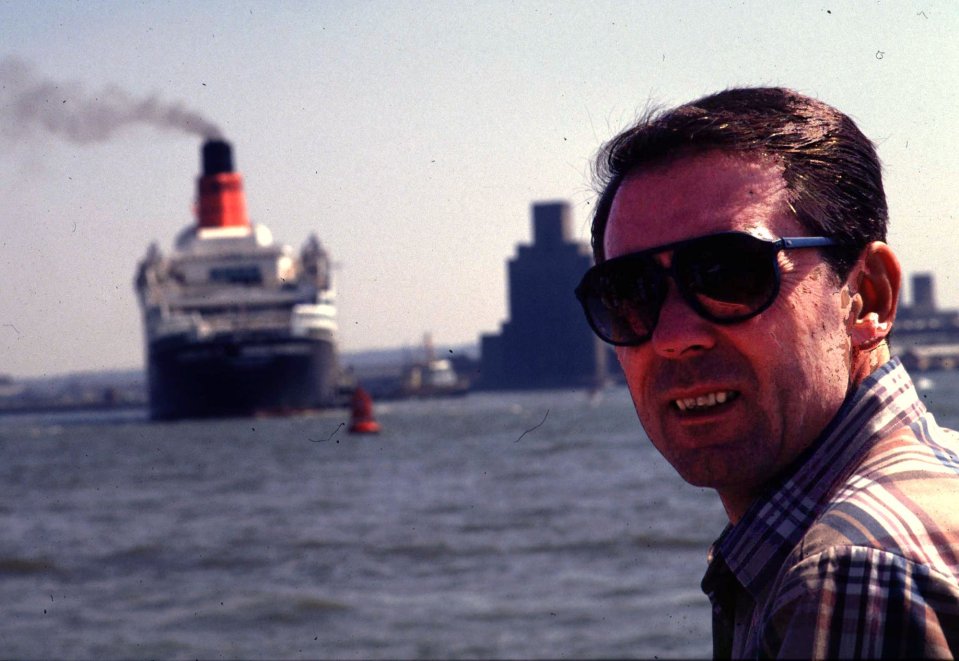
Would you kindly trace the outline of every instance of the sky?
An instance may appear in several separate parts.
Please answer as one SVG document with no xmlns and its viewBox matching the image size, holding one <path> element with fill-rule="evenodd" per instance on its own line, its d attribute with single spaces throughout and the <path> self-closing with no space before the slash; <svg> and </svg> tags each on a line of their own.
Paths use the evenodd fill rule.
<svg viewBox="0 0 959 661">
<path fill-rule="evenodd" d="M 430 332 L 438 349 L 476 342 L 507 319 L 506 263 L 531 236 L 530 206 L 537 201 L 567 200 L 573 209 L 575 239 L 586 242 L 594 199 L 591 162 L 600 145 L 632 122 L 651 104 L 674 105 L 734 85 L 790 86 L 847 112 L 879 147 L 890 210 L 890 240 L 908 273 L 933 271 L 940 307 L 959 307 L 959 276 L 954 272 L 959 202 L 959 4 L 951 1 L 887 2 L 528 1 L 118 2 L 0 2 L 0 373 L 23 378 L 143 366 L 142 323 L 133 288 L 135 268 L 153 240 L 167 253 L 177 232 L 191 224 L 203 129 L 216 126 L 233 145 L 236 167 L 243 175 L 250 218 L 296 249 L 315 232 L 334 260 L 342 352 L 415 346 Z"/>
</svg>

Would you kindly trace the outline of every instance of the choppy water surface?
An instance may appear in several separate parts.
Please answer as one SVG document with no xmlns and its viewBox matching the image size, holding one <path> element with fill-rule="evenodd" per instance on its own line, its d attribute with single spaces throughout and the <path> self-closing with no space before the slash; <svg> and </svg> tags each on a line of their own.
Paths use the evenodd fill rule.
<svg viewBox="0 0 959 661">
<path fill-rule="evenodd" d="M 0 418 L 0 654 L 5 657 L 409 658 L 416 657 L 702 657 L 711 654 L 708 603 L 698 588 L 708 546 L 725 522 L 716 495 L 684 484 L 644 439 L 624 388 L 595 397 L 575 391 L 470 395 L 461 399 L 385 404 L 376 409 L 385 432 L 369 438 L 346 435 L 342 410 L 295 418 L 151 424 L 139 413 Z M 957 376 L 937 375 L 928 399 L 943 421 L 956 427 Z"/>
</svg>

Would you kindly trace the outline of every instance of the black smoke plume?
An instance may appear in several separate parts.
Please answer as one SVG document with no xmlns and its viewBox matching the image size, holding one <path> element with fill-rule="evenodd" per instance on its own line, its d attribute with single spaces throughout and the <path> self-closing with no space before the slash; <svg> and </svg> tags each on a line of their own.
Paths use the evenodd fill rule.
<svg viewBox="0 0 959 661">
<path fill-rule="evenodd" d="M 90 143 L 108 140 L 118 129 L 137 124 L 163 129 L 186 132 L 208 138 L 220 138 L 221 133 L 217 126 L 197 112 L 186 108 L 181 104 L 162 101 L 154 95 L 138 98 L 114 86 L 106 87 L 97 92 L 90 92 L 78 83 L 51 80 L 38 75 L 32 65 L 16 57 L 8 56 L 0 60 L 0 134 L 13 139 L 23 139 L 38 131 L 56 135 L 76 143 Z"/>
</svg>

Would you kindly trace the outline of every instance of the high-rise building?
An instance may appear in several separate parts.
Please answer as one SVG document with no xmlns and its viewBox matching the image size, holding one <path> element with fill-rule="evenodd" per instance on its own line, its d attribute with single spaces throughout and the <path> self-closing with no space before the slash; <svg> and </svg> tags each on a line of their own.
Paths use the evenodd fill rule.
<svg viewBox="0 0 959 661">
<path fill-rule="evenodd" d="M 567 202 L 546 202 L 533 204 L 533 245 L 519 245 L 517 255 L 508 263 L 509 319 L 503 323 L 499 334 L 482 336 L 481 374 L 477 387 L 483 389 L 523 389 L 597 386 L 605 380 L 607 351 L 589 327 L 573 291 L 583 274 L 593 264 L 589 246 L 571 240 L 572 213 Z"/>
<path fill-rule="evenodd" d="M 930 273 L 921 273 L 912 275 L 912 312 L 915 314 L 933 314 L 937 311 L 934 293 L 933 275 Z"/>
</svg>

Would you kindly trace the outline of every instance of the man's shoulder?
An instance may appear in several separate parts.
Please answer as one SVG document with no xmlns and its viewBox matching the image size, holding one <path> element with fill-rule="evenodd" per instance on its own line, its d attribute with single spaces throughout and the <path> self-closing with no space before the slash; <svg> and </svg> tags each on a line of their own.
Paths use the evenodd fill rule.
<svg viewBox="0 0 959 661">
<path fill-rule="evenodd" d="M 955 497 L 959 492 L 959 433 L 937 426 L 930 415 L 912 425 L 902 428 L 874 443 L 824 504 L 794 553 L 793 562 L 839 548 L 862 548 L 883 551 L 954 576 L 959 574 L 959 508 Z"/>
</svg>

